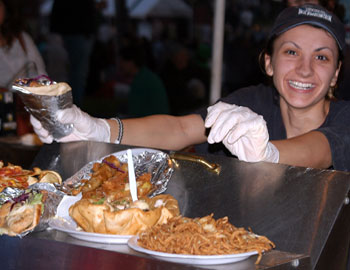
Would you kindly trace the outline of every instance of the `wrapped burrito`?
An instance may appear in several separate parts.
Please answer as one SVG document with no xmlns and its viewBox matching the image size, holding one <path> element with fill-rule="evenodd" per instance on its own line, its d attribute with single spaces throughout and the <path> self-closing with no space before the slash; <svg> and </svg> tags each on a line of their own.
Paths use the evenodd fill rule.
<svg viewBox="0 0 350 270">
<path fill-rule="evenodd" d="M 17 92 L 25 106 L 26 110 L 41 122 L 42 126 L 51 133 L 54 139 L 59 139 L 71 133 L 73 129 L 73 125 L 66 125 L 57 121 L 56 114 L 58 110 L 71 107 L 73 103 L 72 98 L 71 88 L 68 84 L 63 82 L 59 83 L 52 81 L 46 76 L 43 75 L 36 78 L 17 79 L 12 86 L 12 90 Z"/>
</svg>

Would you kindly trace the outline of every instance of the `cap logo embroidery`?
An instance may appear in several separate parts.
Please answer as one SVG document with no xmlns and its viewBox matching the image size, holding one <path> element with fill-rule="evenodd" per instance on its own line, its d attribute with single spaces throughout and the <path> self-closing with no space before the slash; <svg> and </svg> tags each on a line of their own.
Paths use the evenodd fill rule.
<svg viewBox="0 0 350 270">
<path fill-rule="evenodd" d="M 332 22 L 332 15 L 330 15 L 325 12 L 324 11 L 312 8 L 299 8 L 298 11 L 298 15 L 304 15 L 309 16 L 316 17 L 327 20 L 327 21 Z"/>
</svg>

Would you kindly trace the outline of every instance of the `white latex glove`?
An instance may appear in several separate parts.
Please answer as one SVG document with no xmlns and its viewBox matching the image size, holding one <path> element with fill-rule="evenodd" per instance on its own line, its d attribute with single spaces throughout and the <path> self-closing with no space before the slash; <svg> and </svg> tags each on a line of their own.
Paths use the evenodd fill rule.
<svg viewBox="0 0 350 270">
<path fill-rule="evenodd" d="M 38 136 L 40 140 L 44 143 L 49 144 L 53 142 L 53 138 L 45 128 L 44 129 L 42 125 L 34 116 L 30 115 L 30 123 L 32 124 L 34 131 Z"/>
<path fill-rule="evenodd" d="M 73 132 L 66 136 L 57 140 L 59 142 L 65 142 L 81 140 L 88 140 L 97 141 L 110 142 L 110 128 L 106 120 L 93 117 L 79 109 L 77 106 L 74 105 L 70 108 L 66 109 L 57 111 L 56 115 L 58 121 L 64 124 L 73 124 Z M 52 143 L 53 138 L 46 129 L 44 129 L 39 121 L 35 117 L 31 116 L 30 120 L 33 126 L 34 130 L 41 140 L 45 143 Z"/>
<path fill-rule="evenodd" d="M 248 108 L 229 104 L 222 102 L 218 102 L 218 103 L 208 108 L 208 114 L 205 121 L 205 128 L 211 128 L 208 138 L 208 143 L 212 144 L 215 143 L 222 142 L 230 152 L 241 160 L 250 162 L 267 161 L 275 163 L 278 163 L 279 159 L 279 151 L 273 144 L 269 142 L 269 136 L 265 122 L 262 116 L 255 113 Z"/>
</svg>

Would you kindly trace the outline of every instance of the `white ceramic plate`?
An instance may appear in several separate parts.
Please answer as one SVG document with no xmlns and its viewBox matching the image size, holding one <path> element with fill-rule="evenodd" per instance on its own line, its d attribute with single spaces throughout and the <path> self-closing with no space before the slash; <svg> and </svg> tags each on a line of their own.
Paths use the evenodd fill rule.
<svg viewBox="0 0 350 270">
<path fill-rule="evenodd" d="M 69 207 L 77 201 L 81 199 L 81 194 L 75 196 L 64 196 L 62 200 L 57 209 L 56 217 L 49 221 L 49 226 L 54 229 L 60 231 L 64 232 L 75 238 L 82 240 L 93 242 L 103 243 L 126 244 L 131 235 L 117 235 L 94 233 L 86 232 L 79 229 L 77 225 L 73 219 L 69 215 Z"/>
<path fill-rule="evenodd" d="M 79 230 L 77 228 L 76 224 L 71 223 L 64 219 L 60 218 L 56 218 L 49 221 L 49 226 L 54 229 L 59 231 L 64 232 L 77 239 L 93 242 L 99 243 L 118 244 L 126 244 L 128 240 L 133 236 L 129 235 L 113 235 L 109 234 L 91 233 Z"/>
<path fill-rule="evenodd" d="M 69 215 L 69 207 L 82 198 L 80 193 L 76 196 L 64 196 L 57 209 L 56 217 L 49 221 L 49 226 L 54 229 L 60 231 L 64 232 L 75 238 L 82 240 L 93 242 L 102 243 L 122 244 L 126 244 L 128 240 L 133 236 L 131 235 L 117 235 L 107 234 L 93 233 L 87 232 L 80 230 L 75 222 Z M 161 152 L 153 149 L 140 148 L 136 148 L 131 150 L 133 155 L 138 155 L 145 152 L 156 153 Z M 127 154 L 127 150 L 119 152 L 112 154 L 118 157 Z"/>
<path fill-rule="evenodd" d="M 196 255 L 174 254 L 154 251 L 143 248 L 138 245 L 137 241 L 138 237 L 134 236 L 129 239 L 127 243 L 128 243 L 129 247 L 139 252 L 147 254 L 162 260 L 179 263 L 182 263 L 194 265 L 212 265 L 233 263 L 245 260 L 251 256 L 258 254 L 259 252 L 255 251 L 244 253 L 224 255 Z"/>
</svg>

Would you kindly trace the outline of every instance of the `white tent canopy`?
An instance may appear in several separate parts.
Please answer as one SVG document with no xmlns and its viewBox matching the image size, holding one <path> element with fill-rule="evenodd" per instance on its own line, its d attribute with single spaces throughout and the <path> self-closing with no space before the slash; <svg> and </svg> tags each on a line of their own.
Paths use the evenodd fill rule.
<svg viewBox="0 0 350 270">
<path fill-rule="evenodd" d="M 192 18 L 192 11 L 191 7 L 181 0 L 166 0 L 168 1 L 162 0 L 127 0 L 127 7 L 129 11 L 129 17 L 134 18 L 143 19 L 149 17 L 165 17 L 170 18 L 179 17 Z"/>
</svg>

